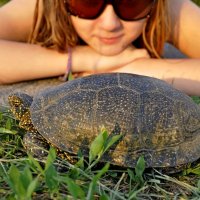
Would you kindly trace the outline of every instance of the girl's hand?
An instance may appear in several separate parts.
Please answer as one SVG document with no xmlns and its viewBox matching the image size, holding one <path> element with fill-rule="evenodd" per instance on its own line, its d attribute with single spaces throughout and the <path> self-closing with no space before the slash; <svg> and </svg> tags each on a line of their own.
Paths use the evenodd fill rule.
<svg viewBox="0 0 200 200">
<path fill-rule="evenodd" d="M 111 56 L 107 56 L 101 55 L 96 61 L 93 67 L 93 71 L 98 73 L 99 72 L 110 70 L 114 70 L 114 69 L 122 67 L 138 59 L 145 58 L 150 58 L 150 57 L 146 49 L 138 49 L 133 46 L 129 46 L 129 47 L 124 50 L 124 51 L 117 55 Z"/>
<path fill-rule="evenodd" d="M 132 45 L 128 47 L 125 50 L 119 54 L 111 56 L 107 56 L 98 54 L 95 50 L 87 46 L 79 47 L 74 49 L 75 52 L 73 61 L 73 71 L 76 72 L 83 72 L 83 74 L 89 74 L 106 72 L 107 71 L 111 71 L 124 66 L 135 61 L 136 60 L 143 58 L 150 58 L 150 57 L 146 49 L 137 49 Z M 84 57 L 83 58 L 83 59 L 80 58 Z"/>
</svg>

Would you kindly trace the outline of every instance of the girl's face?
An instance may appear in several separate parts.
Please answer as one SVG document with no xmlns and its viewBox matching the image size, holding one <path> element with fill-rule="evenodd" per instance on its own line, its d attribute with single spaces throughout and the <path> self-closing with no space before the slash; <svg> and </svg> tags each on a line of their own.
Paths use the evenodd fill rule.
<svg viewBox="0 0 200 200">
<path fill-rule="evenodd" d="M 146 21 L 146 19 L 135 21 L 123 21 L 116 15 L 112 5 L 108 4 L 102 14 L 98 18 L 91 20 L 79 18 L 75 16 L 71 16 L 72 23 L 76 31 L 80 37 L 85 42 L 99 53 L 103 55 L 110 56 L 115 55 L 120 53 L 130 45 L 135 40 L 141 35 L 144 26 Z"/>
</svg>

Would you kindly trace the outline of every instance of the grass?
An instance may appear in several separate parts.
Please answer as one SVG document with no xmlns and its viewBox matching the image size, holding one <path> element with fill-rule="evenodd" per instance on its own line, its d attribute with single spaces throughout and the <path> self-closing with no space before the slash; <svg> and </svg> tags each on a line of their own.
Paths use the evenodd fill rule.
<svg viewBox="0 0 200 200">
<path fill-rule="evenodd" d="M 200 0 L 194 0 L 192 1 L 198 5 L 200 5 Z"/>
<path fill-rule="evenodd" d="M 47 199 L 81 199 L 90 200 L 94 199 L 107 200 L 118 200 L 133 199 L 141 200 L 158 199 L 179 199 L 184 200 L 189 199 L 200 200 L 200 163 L 194 166 L 175 174 L 169 176 L 155 169 L 145 169 L 145 163 L 142 157 L 138 160 L 137 166 L 133 169 L 125 169 L 113 167 L 108 164 L 99 163 L 99 159 L 102 155 L 118 138 L 108 138 L 108 133 L 104 130 L 92 143 L 88 157 L 88 161 L 80 154 L 75 164 L 71 164 L 65 160 L 62 160 L 56 156 L 55 149 L 51 148 L 48 153 L 48 157 L 44 160 L 38 160 L 27 154 L 24 149 L 22 143 L 22 139 L 25 132 L 19 128 L 18 123 L 12 116 L 7 107 L 0 110 L 0 199 L 12 200 Z M 199 101 L 199 97 L 194 97 L 194 101 Z"/>
<path fill-rule="evenodd" d="M 9 1 L 10 0 L 0 0 L 0 6 L 1 6 Z"/>
</svg>

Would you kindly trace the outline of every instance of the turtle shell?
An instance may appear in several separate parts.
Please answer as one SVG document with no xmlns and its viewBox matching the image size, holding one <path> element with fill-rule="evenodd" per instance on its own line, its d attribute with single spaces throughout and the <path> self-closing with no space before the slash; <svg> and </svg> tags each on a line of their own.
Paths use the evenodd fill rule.
<svg viewBox="0 0 200 200">
<path fill-rule="evenodd" d="M 123 136 L 120 141 L 109 150 L 102 158 L 103 161 L 108 161 L 116 165 L 128 167 L 134 167 L 139 157 L 143 155 L 146 162 L 146 167 L 173 167 L 197 160 L 200 154 L 200 107 L 192 101 L 190 97 L 172 87 L 163 81 L 150 77 L 121 73 L 108 73 L 88 76 L 70 81 L 50 89 L 45 90 L 34 97 L 33 102 L 30 108 L 32 122 L 41 135 L 54 145 L 62 150 L 76 154 L 80 148 L 83 154 L 88 155 L 89 147 L 91 143 L 100 132 L 103 126 L 111 134 L 117 134 L 121 133 Z"/>
</svg>

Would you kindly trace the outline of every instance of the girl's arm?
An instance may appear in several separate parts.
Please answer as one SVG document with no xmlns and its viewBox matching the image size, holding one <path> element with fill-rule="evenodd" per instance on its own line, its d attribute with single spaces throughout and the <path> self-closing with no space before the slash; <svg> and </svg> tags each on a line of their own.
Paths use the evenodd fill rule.
<svg viewBox="0 0 200 200">
<path fill-rule="evenodd" d="M 5 84 L 34 79 L 44 78 L 62 75 L 65 71 L 65 67 L 67 60 L 68 55 L 62 54 L 55 51 L 40 47 L 41 46 L 19 42 L 0 40 L 0 84 Z"/>
<path fill-rule="evenodd" d="M 11 1 L 4 5 L 5 6 L 0 7 L 0 38 L 4 40 L 16 41 L 27 42 L 29 35 L 30 34 L 33 22 L 34 10 L 36 4 L 36 0 L 11 0 Z"/>
<path fill-rule="evenodd" d="M 200 58 L 200 7 L 199 7 L 190 0 L 169 0 L 169 9 L 171 12 L 171 20 L 172 24 L 171 25 L 172 33 L 170 41 L 173 44 L 181 51 L 189 57 L 192 58 Z"/>
<path fill-rule="evenodd" d="M 186 93 L 190 95 L 195 95 L 200 96 L 200 59 L 139 59 L 127 65 L 122 67 L 115 70 L 109 71 L 112 72 L 123 72 L 132 73 L 149 76 L 161 79 L 172 85 L 174 87 L 185 92 Z"/>
</svg>

